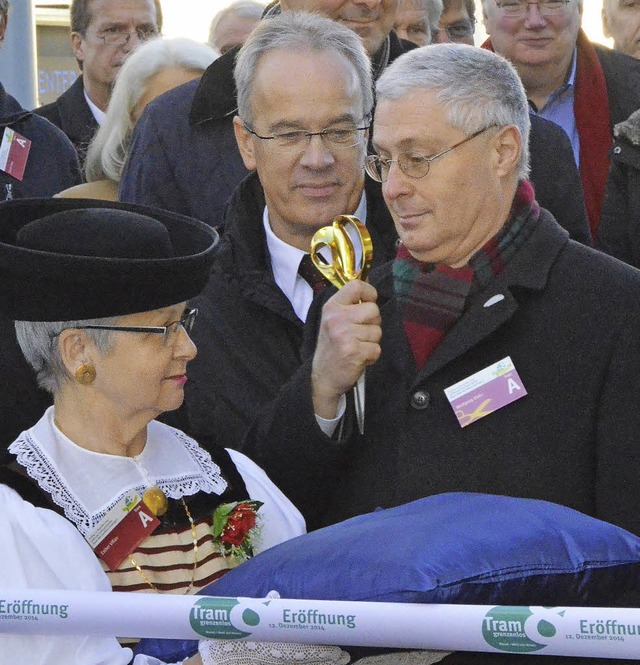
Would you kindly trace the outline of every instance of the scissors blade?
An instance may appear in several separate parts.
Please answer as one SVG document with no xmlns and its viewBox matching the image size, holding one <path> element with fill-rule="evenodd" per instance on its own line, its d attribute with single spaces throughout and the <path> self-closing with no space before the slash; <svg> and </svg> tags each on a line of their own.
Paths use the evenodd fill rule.
<svg viewBox="0 0 640 665">
<path fill-rule="evenodd" d="M 354 402 L 355 406 L 356 418 L 359 432 L 362 436 L 364 433 L 365 405 L 365 370 L 361 375 L 353 388 Z"/>
</svg>

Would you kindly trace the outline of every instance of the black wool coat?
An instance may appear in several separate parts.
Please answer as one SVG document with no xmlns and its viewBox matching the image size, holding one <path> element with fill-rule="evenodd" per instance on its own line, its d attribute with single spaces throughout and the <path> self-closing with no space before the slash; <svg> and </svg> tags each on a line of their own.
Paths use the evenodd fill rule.
<svg viewBox="0 0 640 665">
<path fill-rule="evenodd" d="M 640 269 L 640 109 L 626 121 L 617 125 L 615 129 L 616 138 L 611 153 L 611 164 L 599 234 L 599 247 L 604 251 Z"/>
<path fill-rule="evenodd" d="M 310 529 L 382 507 L 390 507 L 428 495 L 452 491 L 486 492 L 554 501 L 611 522 L 640 534 L 640 409 L 636 408 L 640 372 L 640 272 L 597 251 L 573 242 L 544 209 L 536 229 L 502 272 L 477 294 L 421 370 L 416 371 L 394 297 L 390 264 L 370 276 L 379 293 L 383 332 L 381 357 L 366 373 L 366 418 L 363 438 L 348 425 L 342 440 L 328 439 L 316 425 L 310 394 L 310 363 L 305 363 L 272 404 L 253 424 L 241 449 L 258 462 L 304 514 Z M 461 429 L 443 390 L 508 356 L 512 359 L 528 395 Z M 309 320 L 309 348 L 314 345 L 313 322 Z"/>
<path fill-rule="evenodd" d="M 35 109 L 34 112 L 46 118 L 63 131 L 75 146 L 81 164 L 84 165 L 88 146 L 99 127 L 84 95 L 83 77 L 79 76 L 69 88 L 53 102 Z"/>
</svg>

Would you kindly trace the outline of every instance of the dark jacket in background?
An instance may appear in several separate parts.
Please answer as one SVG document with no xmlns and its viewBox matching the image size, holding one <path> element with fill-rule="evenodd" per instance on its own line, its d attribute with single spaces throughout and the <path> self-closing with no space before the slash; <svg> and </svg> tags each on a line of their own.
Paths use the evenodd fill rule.
<svg viewBox="0 0 640 665">
<path fill-rule="evenodd" d="M 7 127 L 32 141 L 22 181 L 0 170 L 0 201 L 20 198 L 49 197 L 80 182 L 79 166 L 77 157 L 73 147 L 64 134 L 46 120 L 22 108 L 16 99 L 9 95 L 0 83 L 0 141 Z"/>
<path fill-rule="evenodd" d="M 640 272 L 571 239 L 543 209 L 537 228 L 498 276 L 473 297 L 461 319 L 450 330 L 422 369 L 417 372 L 396 305 L 389 263 L 373 273 L 370 282 L 378 289 L 383 331 L 381 358 L 366 371 L 365 436 L 353 431 L 341 441 L 326 438 L 315 423 L 310 392 L 310 362 L 306 362 L 269 407 L 254 422 L 241 450 L 254 459 L 303 513 L 310 529 L 382 507 L 391 507 L 429 495 L 454 491 L 481 492 L 550 500 L 640 533 L 640 457 L 638 450 L 640 411 L 636 406 L 640 362 Z M 528 394 L 462 429 L 443 390 L 509 356 Z M 316 321 L 308 319 L 304 356 L 315 344 Z"/>
<path fill-rule="evenodd" d="M 53 102 L 35 109 L 34 112 L 46 118 L 62 130 L 75 146 L 80 162 L 84 166 L 88 146 L 96 132 L 99 126 L 85 98 L 82 76 L 79 76 L 69 88 Z"/>
<path fill-rule="evenodd" d="M 587 245 L 592 245 L 592 240 L 584 200 L 582 184 L 574 159 L 570 142 L 564 130 L 554 123 L 531 113 L 531 126 L 529 142 L 530 154 L 530 180 L 534 186 L 536 197 L 541 207 L 550 211 L 558 223 L 569 232 L 570 238 Z"/>
<path fill-rule="evenodd" d="M 599 236 L 599 245 L 602 250 L 640 269 L 640 109 L 626 121 L 615 126 L 616 139 L 611 152 L 611 166 L 607 187 Z"/>
<path fill-rule="evenodd" d="M 189 365 L 184 409 L 188 415 L 188 423 L 180 422 L 194 436 L 215 434 L 227 447 L 238 448 L 246 431 L 259 409 L 272 400 L 299 367 L 303 325 L 274 279 L 263 226 L 264 194 L 256 173 L 248 176 L 236 189 L 228 209 L 221 243 L 208 285 L 203 293 L 191 303 L 200 311 L 191 335 L 198 349 L 198 355 Z M 367 225 L 372 237 L 376 266 L 395 256 L 395 228 L 381 196 L 379 184 L 368 179 L 365 187 L 367 202 Z"/>
</svg>

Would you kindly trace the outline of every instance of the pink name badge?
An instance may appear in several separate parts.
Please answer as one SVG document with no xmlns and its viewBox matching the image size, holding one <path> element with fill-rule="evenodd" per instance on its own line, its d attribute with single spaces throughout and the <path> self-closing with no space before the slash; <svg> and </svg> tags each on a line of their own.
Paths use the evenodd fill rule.
<svg viewBox="0 0 640 665">
<path fill-rule="evenodd" d="M 445 389 L 445 394 L 461 426 L 464 427 L 517 400 L 528 394 L 509 356 Z"/>
<path fill-rule="evenodd" d="M 18 180 L 22 181 L 31 145 L 31 141 L 17 133 L 6 126 L 0 146 L 0 170 L 4 171 Z"/>
<path fill-rule="evenodd" d="M 98 557 L 102 559 L 111 571 L 116 570 L 120 565 L 138 546 L 145 539 L 159 526 L 160 522 L 156 517 L 138 496 L 134 494 L 123 498 L 117 505 L 113 507 L 96 527 L 85 538 Z"/>
</svg>

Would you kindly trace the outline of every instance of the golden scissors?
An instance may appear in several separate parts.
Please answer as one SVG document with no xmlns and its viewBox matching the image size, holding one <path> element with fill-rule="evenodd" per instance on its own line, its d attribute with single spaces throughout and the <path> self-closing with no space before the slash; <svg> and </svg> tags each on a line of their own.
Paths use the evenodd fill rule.
<svg viewBox="0 0 640 665">
<path fill-rule="evenodd" d="M 311 243 L 311 259 L 316 267 L 326 279 L 339 289 L 356 278 L 365 282 L 372 263 L 373 255 L 373 247 L 371 237 L 365 225 L 355 217 L 350 215 L 340 215 L 335 218 L 330 226 L 326 226 L 318 230 L 313 237 Z M 364 434 L 365 373 L 363 372 L 353 389 L 356 417 L 360 434 Z M 330 253 L 331 261 L 327 260 L 320 252 L 326 247 Z M 359 258 L 354 245 L 354 239 L 358 241 L 360 246 Z"/>
</svg>

